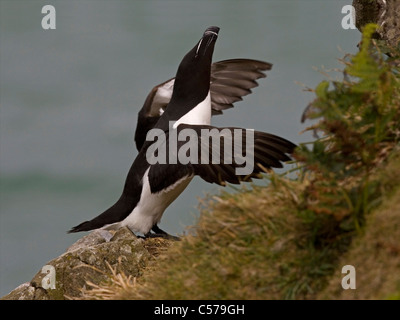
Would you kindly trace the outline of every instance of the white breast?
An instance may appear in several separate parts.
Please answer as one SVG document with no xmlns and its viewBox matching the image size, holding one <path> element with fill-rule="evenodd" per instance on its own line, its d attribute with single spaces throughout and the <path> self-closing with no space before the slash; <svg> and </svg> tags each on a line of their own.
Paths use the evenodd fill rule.
<svg viewBox="0 0 400 320">
<path fill-rule="evenodd" d="M 119 223 L 120 227 L 126 226 L 135 232 L 139 232 L 145 234 L 149 232 L 153 226 L 159 222 L 166 208 L 180 195 L 190 182 L 194 176 L 187 176 L 182 178 L 166 189 L 157 193 L 151 193 L 148 175 L 150 168 L 144 173 L 142 193 L 139 202 L 129 216 Z"/>
<path fill-rule="evenodd" d="M 204 100 L 186 114 L 176 121 L 173 127 L 175 129 L 181 123 L 197 125 L 210 125 L 211 121 L 211 101 L 210 92 L 208 92 L 208 94 Z"/>
</svg>

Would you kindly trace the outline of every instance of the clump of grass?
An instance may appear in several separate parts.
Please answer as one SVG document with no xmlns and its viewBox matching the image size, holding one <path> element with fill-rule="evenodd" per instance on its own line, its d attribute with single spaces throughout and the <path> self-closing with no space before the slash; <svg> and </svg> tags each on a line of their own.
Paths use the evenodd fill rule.
<svg viewBox="0 0 400 320">
<path fill-rule="evenodd" d="M 107 283 L 103 283 L 99 284 L 88 281 L 86 282 L 87 288 L 86 287 L 82 289 L 82 297 L 79 299 L 92 300 L 112 300 L 116 298 L 117 294 L 122 295 L 129 291 L 134 290 L 136 283 L 136 278 L 133 278 L 129 275 L 127 275 L 123 272 L 119 272 L 108 263 L 107 262 L 107 266 L 109 267 L 111 274 Z"/>
<path fill-rule="evenodd" d="M 387 169 L 399 159 L 400 117 L 400 102 L 399 69 L 397 61 L 384 58 L 370 38 L 376 26 L 370 25 L 365 28 L 360 52 L 343 60 L 345 64 L 343 81 L 323 81 L 315 90 L 316 98 L 305 111 L 304 119 L 320 120 L 309 128 L 321 137 L 314 142 L 310 148 L 304 145 L 297 149 L 296 158 L 303 164 L 297 178 L 291 179 L 273 174 L 268 177 L 270 183 L 266 186 L 247 185 L 234 194 L 222 191 L 220 195 L 205 199 L 202 204 L 200 217 L 191 234 L 169 248 L 166 254 L 160 256 L 156 265 L 146 272 L 136 285 L 128 290 L 116 291 L 113 298 L 128 299 L 307 299 L 320 297 L 319 293 L 327 288 L 344 255 L 348 252 L 353 239 L 366 232 L 365 226 L 369 213 L 400 185 L 400 172 Z M 398 52 L 391 57 L 400 57 Z"/>
<path fill-rule="evenodd" d="M 329 279 L 329 283 L 322 291 L 317 294 L 316 298 L 321 299 L 400 299 L 400 246 L 399 242 L 400 236 L 400 197 L 400 152 L 395 152 L 383 170 L 379 172 L 375 178 L 381 181 L 383 200 L 378 210 L 374 210 L 371 214 L 367 215 L 363 234 L 354 238 L 346 253 L 341 256 L 338 263 L 338 267 Z M 356 290 L 343 290 L 340 284 L 342 276 L 341 267 L 349 264 L 355 267 L 356 273 Z"/>
</svg>

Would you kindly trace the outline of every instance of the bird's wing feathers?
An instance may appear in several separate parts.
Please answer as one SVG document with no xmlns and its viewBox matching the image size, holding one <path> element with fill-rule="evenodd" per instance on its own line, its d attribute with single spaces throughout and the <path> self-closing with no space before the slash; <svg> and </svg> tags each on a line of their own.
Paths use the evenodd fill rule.
<svg viewBox="0 0 400 320">
<path fill-rule="evenodd" d="M 254 178 L 259 178 L 266 169 L 283 167 L 282 163 L 291 159 L 289 155 L 293 152 L 296 145 L 285 139 L 274 135 L 258 131 L 253 131 L 254 143 L 246 146 L 246 134 L 249 132 L 245 129 L 229 127 L 221 128 L 204 125 L 194 125 L 180 124 L 177 129 L 177 136 L 181 141 L 177 141 L 176 157 L 178 164 L 153 164 L 149 173 L 149 180 L 152 192 L 159 192 L 180 178 L 197 175 L 207 182 L 222 185 L 227 183 L 238 184 L 242 181 L 250 181 Z M 254 163 L 251 171 L 245 174 L 238 174 L 237 169 L 245 166 L 248 160 Z M 187 140 L 182 139 L 180 135 L 185 128 L 195 133 L 190 136 L 198 138 L 193 141 L 186 134 Z M 185 165 L 181 165 L 180 153 L 184 149 L 186 157 L 192 159 Z M 171 159 L 168 146 L 164 148 L 167 162 Z M 164 145 L 171 143 L 169 138 L 170 132 L 166 132 L 167 138 Z M 188 147 L 192 142 L 196 144 L 193 149 Z M 210 135 L 204 134 L 204 130 L 213 133 Z M 193 150 L 196 158 L 191 158 Z M 213 158 L 216 153 L 217 157 Z M 243 156 L 240 158 L 236 155 Z"/>
<path fill-rule="evenodd" d="M 251 89 L 259 85 L 256 80 L 266 77 L 264 71 L 270 70 L 272 68 L 272 64 L 266 62 L 248 59 L 231 59 L 214 63 L 211 67 L 211 80 L 210 89 L 212 104 L 212 111 L 213 115 L 222 114 L 222 110 L 232 108 L 234 102 L 241 101 L 243 96 L 245 96 L 251 93 Z"/>
</svg>

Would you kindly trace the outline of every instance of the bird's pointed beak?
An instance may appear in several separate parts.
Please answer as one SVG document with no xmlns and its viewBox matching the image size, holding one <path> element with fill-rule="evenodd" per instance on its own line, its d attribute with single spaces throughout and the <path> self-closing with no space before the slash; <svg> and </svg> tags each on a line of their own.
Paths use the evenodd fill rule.
<svg viewBox="0 0 400 320">
<path fill-rule="evenodd" d="M 215 26 L 210 26 L 212 27 L 207 28 L 204 33 L 197 46 L 195 57 L 204 55 L 207 51 L 211 44 L 214 44 L 218 36 L 218 31 L 219 33 L 220 28 Z"/>
</svg>

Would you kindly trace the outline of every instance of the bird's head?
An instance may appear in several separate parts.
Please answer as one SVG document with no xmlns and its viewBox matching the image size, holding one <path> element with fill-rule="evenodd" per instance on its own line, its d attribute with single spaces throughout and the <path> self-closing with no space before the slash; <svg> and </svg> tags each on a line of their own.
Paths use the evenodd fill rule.
<svg viewBox="0 0 400 320">
<path fill-rule="evenodd" d="M 179 97 L 180 98 L 193 95 L 204 95 L 204 97 L 208 94 L 210 81 L 210 76 L 212 59 L 215 43 L 218 37 L 219 27 L 212 26 L 206 29 L 203 35 L 196 45 L 186 54 L 180 64 L 176 75 L 172 99 Z"/>
</svg>

